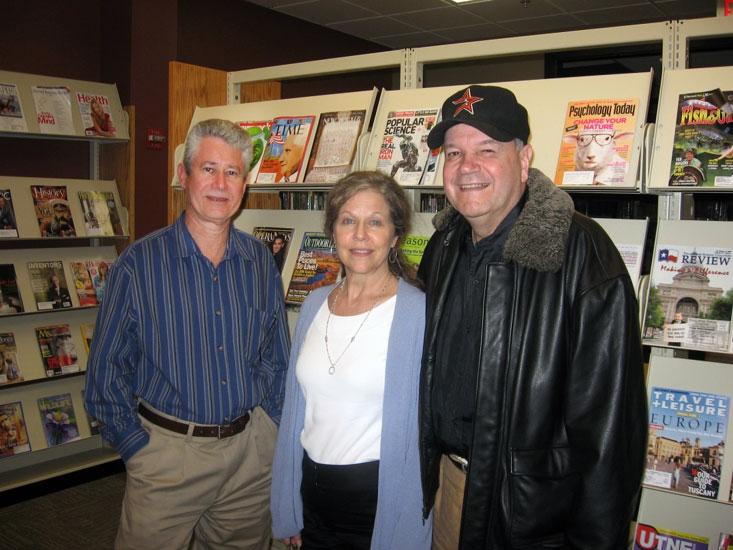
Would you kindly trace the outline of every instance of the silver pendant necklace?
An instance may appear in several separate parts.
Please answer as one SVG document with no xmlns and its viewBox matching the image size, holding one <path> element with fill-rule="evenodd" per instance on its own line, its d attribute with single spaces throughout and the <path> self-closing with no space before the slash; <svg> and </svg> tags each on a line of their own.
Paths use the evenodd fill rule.
<svg viewBox="0 0 733 550">
<path fill-rule="evenodd" d="M 331 353 L 329 348 L 328 331 L 332 314 L 331 312 L 335 307 L 339 297 L 345 290 L 342 288 L 345 287 L 346 278 L 332 292 L 340 291 L 334 297 L 332 306 L 328 308 L 328 315 L 326 323 L 324 339 L 328 361 L 330 365 L 328 371 L 329 375 L 335 374 L 337 364 L 345 354 L 357 336 L 369 317 L 372 311 L 380 301 L 386 291 L 387 282 L 383 287 L 381 292 L 366 314 L 355 332 L 342 351 L 334 361 L 332 358 Z"/>
</svg>

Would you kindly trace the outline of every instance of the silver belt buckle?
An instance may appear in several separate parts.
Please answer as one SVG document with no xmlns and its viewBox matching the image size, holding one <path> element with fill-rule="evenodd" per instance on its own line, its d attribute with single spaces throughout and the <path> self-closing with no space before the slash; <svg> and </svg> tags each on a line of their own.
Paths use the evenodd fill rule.
<svg viewBox="0 0 733 550">
<path fill-rule="evenodd" d="M 456 454 L 452 453 L 448 455 L 451 460 L 457 466 L 464 472 L 462 473 L 467 473 L 468 467 L 468 460 Z"/>
</svg>

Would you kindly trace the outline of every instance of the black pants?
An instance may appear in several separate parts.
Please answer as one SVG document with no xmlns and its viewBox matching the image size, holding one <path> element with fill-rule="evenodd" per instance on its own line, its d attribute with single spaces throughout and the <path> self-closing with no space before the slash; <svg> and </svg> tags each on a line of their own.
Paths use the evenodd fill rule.
<svg viewBox="0 0 733 550">
<path fill-rule="evenodd" d="M 303 460 L 303 476 L 301 490 L 303 509 L 304 528 L 302 534 L 303 550 L 368 550 L 370 546 L 377 504 L 379 461 L 350 465 L 326 465 L 315 463 L 305 454 Z"/>
</svg>

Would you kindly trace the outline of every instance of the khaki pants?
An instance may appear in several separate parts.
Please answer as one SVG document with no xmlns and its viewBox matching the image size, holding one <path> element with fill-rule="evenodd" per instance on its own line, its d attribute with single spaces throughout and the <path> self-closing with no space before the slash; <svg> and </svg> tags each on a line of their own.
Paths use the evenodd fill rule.
<svg viewBox="0 0 733 550">
<path fill-rule="evenodd" d="M 466 476 L 447 456 L 443 455 L 440 467 L 440 486 L 436 495 L 434 510 L 433 539 L 433 550 L 457 550 L 459 541 L 462 509 L 465 488 Z"/>
<path fill-rule="evenodd" d="M 127 550 L 220 549 L 268 549 L 270 540 L 270 524 L 269 499 L 272 463 L 277 428 L 265 412 L 259 407 L 252 411 L 250 420 L 245 430 L 237 435 L 223 439 L 196 437 L 174 433 L 159 427 L 142 418 L 143 427 L 150 433 L 150 442 L 127 462 L 127 483 L 115 548 Z"/>
</svg>

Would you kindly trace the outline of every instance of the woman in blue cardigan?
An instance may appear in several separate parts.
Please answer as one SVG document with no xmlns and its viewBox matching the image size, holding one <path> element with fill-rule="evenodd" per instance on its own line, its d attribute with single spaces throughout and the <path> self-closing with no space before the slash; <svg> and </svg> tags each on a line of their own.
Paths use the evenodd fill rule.
<svg viewBox="0 0 733 550">
<path fill-rule="evenodd" d="M 324 230 L 334 241 L 345 275 L 339 284 L 314 290 L 302 305 L 291 353 L 284 405 L 274 461 L 271 503 L 274 535 L 287 544 L 309 550 L 332 548 L 419 550 L 430 548 L 432 518 L 423 521 L 418 450 L 418 386 L 425 317 L 424 294 L 418 288 L 399 247 L 410 227 L 410 205 L 401 187 L 390 177 L 378 172 L 355 172 L 340 180 L 327 196 Z"/>
</svg>

